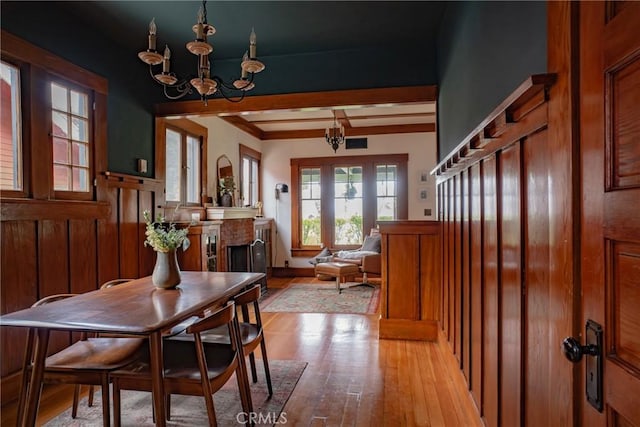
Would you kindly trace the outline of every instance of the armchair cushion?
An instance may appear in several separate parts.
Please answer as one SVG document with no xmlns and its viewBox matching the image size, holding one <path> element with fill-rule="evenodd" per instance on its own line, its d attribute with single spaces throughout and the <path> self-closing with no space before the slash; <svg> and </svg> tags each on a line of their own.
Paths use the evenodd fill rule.
<svg viewBox="0 0 640 427">
<path fill-rule="evenodd" d="M 366 236 L 364 240 L 363 244 L 360 250 L 363 251 L 371 251 L 377 253 L 381 253 L 381 236 L 379 234 L 375 235 Z"/>
<path fill-rule="evenodd" d="M 379 252 L 362 250 L 356 250 L 354 251 L 339 251 L 334 254 L 334 261 L 336 258 L 345 259 L 352 259 L 350 260 L 358 259 L 358 260 L 368 255 L 374 255 L 379 254 Z"/>
</svg>

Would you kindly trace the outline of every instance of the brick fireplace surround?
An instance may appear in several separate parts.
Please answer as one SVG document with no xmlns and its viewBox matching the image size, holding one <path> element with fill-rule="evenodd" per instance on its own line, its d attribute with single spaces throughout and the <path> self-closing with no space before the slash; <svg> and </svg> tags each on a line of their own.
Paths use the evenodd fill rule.
<svg viewBox="0 0 640 427">
<path fill-rule="evenodd" d="M 242 218 L 240 219 L 224 219 L 220 226 L 219 245 L 218 252 L 219 256 L 218 265 L 218 271 L 227 271 L 227 259 L 228 247 L 235 246 L 250 245 L 254 239 L 254 218 Z"/>
</svg>

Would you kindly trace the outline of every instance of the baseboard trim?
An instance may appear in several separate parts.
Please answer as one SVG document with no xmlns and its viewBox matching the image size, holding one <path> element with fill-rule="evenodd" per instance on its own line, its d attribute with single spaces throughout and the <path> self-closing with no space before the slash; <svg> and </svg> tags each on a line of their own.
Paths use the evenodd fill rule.
<svg viewBox="0 0 640 427">
<path fill-rule="evenodd" d="M 273 267 L 272 272 L 272 277 L 314 277 L 314 268 L 293 268 L 289 267 L 285 268 L 281 267 Z"/>
</svg>

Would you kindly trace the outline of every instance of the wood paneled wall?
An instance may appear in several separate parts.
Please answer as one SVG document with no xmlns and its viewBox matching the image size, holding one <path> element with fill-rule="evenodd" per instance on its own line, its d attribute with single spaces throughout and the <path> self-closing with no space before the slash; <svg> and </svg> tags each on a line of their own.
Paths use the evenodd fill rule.
<svg viewBox="0 0 640 427">
<path fill-rule="evenodd" d="M 155 260 L 152 248 L 144 247 L 144 221 L 142 213 L 145 209 L 153 211 L 157 194 L 162 190 L 161 182 L 150 179 L 116 174 L 106 173 L 98 178 L 98 201 L 90 202 L 12 199 L 3 199 L 1 205 L 0 239 L 1 243 L 0 278 L 1 299 L 0 306 L 2 314 L 26 308 L 43 297 L 59 293 L 82 293 L 97 289 L 101 283 L 119 277 L 137 278 L 151 273 Z M 17 374 L 21 367 L 26 333 L 22 328 L 4 328 L 0 329 L 2 352 L 0 371 L 2 395 L 2 404 L 17 397 Z M 69 333 L 56 333 L 51 336 L 50 351 L 57 351 L 69 344 L 71 339 Z"/>
<path fill-rule="evenodd" d="M 418 340 L 436 340 L 438 335 L 437 323 L 439 318 L 440 300 L 440 263 L 441 255 L 440 224 L 436 221 L 403 221 L 378 221 L 381 237 L 382 252 L 381 269 L 381 313 L 379 327 L 379 338 Z"/>
<path fill-rule="evenodd" d="M 551 281 L 552 271 L 558 263 L 557 237 L 550 226 L 553 176 L 552 144 L 549 126 L 550 97 L 556 76 L 532 76 L 511 96 L 449 157 L 434 170 L 438 177 L 438 195 L 443 241 L 443 261 L 441 338 L 447 341 L 467 382 L 472 397 L 487 426 L 548 425 L 549 421 L 565 418 L 570 406 L 551 408 L 550 399 L 571 401 L 571 394 L 553 397 L 554 376 L 571 378 L 573 367 L 568 363 L 561 365 L 563 373 L 551 367 L 563 358 L 550 323 L 555 319 L 563 318 L 571 325 L 573 313 L 558 310 L 560 300 L 554 299 L 551 288 L 563 288 L 568 284 Z M 571 208 L 563 216 L 571 219 Z M 569 236 L 572 224 L 567 224 Z"/>
</svg>

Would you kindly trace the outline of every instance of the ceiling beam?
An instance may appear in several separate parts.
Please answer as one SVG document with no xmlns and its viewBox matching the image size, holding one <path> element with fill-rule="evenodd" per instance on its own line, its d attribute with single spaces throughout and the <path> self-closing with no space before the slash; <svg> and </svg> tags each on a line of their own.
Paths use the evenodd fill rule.
<svg viewBox="0 0 640 427">
<path fill-rule="evenodd" d="M 405 104 L 431 102 L 437 101 L 437 87 L 433 85 L 425 85 L 423 86 L 410 86 L 404 87 L 317 92 L 297 93 L 278 95 L 246 96 L 242 102 L 234 103 L 220 98 L 210 99 L 206 106 L 201 100 L 170 102 L 154 105 L 155 114 L 160 117 L 176 115 L 191 115 L 195 114 L 208 115 L 220 115 L 254 111 L 287 110 L 294 110 L 314 108 L 323 109 L 329 109 L 349 106 L 386 104 Z"/>
<path fill-rule="evenodd" d="M 435 132 L 435 123 L 427 123 L 425 124 L 399 125 L 362 127 L 350 128 L 346 136 L 347 138 L 357 136 L 365 136 L 387 134 L 420 133 L 425 132 Z M 306 130 L 276 131 L 267 131 L 263 132 L 262 140 L 302 139 L 309 138 L 324 138 L 325 129 L 308 129 Z"/>
<path fill-rule="evenodd" d="M 407 118 L 414 118 L 418 117 L 423 118 L 435 118 L 435 113 L 431 112 L 422 113 L 380 114 L 350 116 L 348 117 L 349 121 L 384 119 Z M 313 118 L 299 118 L 277 119 L 270 119 L 252 120 L 247 122 L 255 125 L 293 123 L 301 123 L 325 121 L 332 120 L 332 117 L 317 117 Z"/>
<path fill-rule="evenodd" d="M 264 133 L 261 129 L 250 122 L 249 122 L 240 116 L 231 115 L 233 116 L 221 116 L 220 118 L 230 124 L 248 133 L 256 138 L 261 140 L 264 139 Z"/>
</svg>

